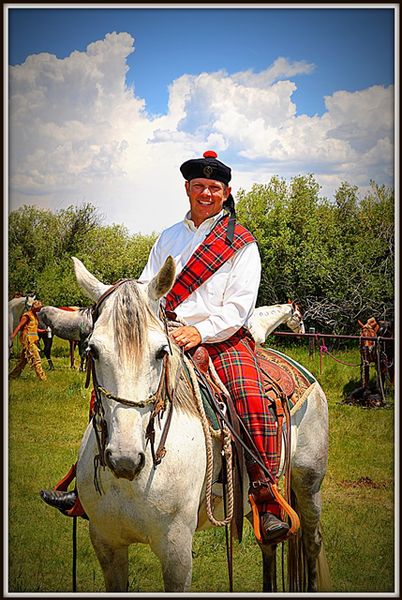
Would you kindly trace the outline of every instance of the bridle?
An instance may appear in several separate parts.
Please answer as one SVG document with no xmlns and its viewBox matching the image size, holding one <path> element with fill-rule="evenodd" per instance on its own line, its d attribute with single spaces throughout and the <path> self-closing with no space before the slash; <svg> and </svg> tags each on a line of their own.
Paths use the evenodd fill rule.
<svg viewBox="0 0 402 600">
<path fill-rule="evenodd" d="M 144 408 L 153 405 L 145 435 L 146 444 L 150 443 L 154 469 L 159 464 L 166 453 L 165 443 L 171 422 L 174 403 L 182 370 L 182 362 L 176 370 L 174 386 L 171 385 L 171 364 L 172 348 L 168 337 L 169 352 L 164 353 L 161 374 L 156 392 L 143 401 L 136 401 L 119 397 L 103 386 L 99 384 L 95 368 L 94 359 L 90 347 L 87 351 L 87 371 L 85 387 L 88 388 L 92 376 L 95 399 L 91 416 L 98 448 L 98 453 L 94 458 L 94 486 L 98 492 L 102 494 L 99 478 L 98 469 L 107 467 L 106 450 L 108 439 L 107 425 L 102 398 L 106 398 L 120 404 L 133 408 Z M 92 308 L 93 327 L 98 319 L 101 305 L 114 291 L 124 283 L 134 280 L 124 279 L 112 285 L 98 300 Z M 166 420 L 157 449 L 155 451 L 155 420 L 157 416 L 159 425 L 167 406 L 169 400 L 169 407 Z M 167 335 L 167 320 L 163 309 L 160 310 L 160 317 Z"/>
<path fill-rule="evenodd" d="M 299 329 L 303 322 L 303 317 L 301 312 L 300 309 L 296 303 L 292 302 L 291 304 L 292 308 L 292 313 L 288 321 L 288 325 L 290 325 L 290 323 L 294 324 Z"/>
<path fill-rule="evenodd" d="M 28 293 L 25 297 L 24 302 L 24 311 L 29 310 L 32 305 L 33 304 L 29 305 L 29 300 L 30 296 Z"/>
</svg>

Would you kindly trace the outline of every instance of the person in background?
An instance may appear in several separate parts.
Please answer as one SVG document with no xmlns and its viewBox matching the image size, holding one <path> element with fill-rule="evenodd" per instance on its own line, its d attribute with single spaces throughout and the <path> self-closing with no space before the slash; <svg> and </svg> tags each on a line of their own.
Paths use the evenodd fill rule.
<svg viewBox="0 0 402 600">
<path fill-rule="evenodd" d="M 42 367 L 38 344 L 39 337 L 37 333 L 47 331 L 38 328 L 38 319 L 37 314 L 43 306 L 40 301 L 35 300 L 29 310 L 23 313 L 18 324 L 12 334 L 12 340 L 20 331 L 20 339 L 22 348 L 19 360 L 10 374 L 10 379 L 15 379 L 19 377 L 27 364 L 34 370 L 38 378 L 42 381 L 46 381 L 47 379 Z"/>
</svg>

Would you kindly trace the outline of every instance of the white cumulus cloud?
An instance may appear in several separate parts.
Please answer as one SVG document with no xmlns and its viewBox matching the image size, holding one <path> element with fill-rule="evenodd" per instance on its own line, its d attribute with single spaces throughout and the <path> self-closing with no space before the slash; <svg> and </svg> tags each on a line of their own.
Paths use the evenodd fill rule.
<svg viewBox="0 0 402 600">
<path fill-rule="evenodd" d="M 182 217 L 187 208 L 184 183 L 179 171 L 180 164 L 188 158 L 199 156 L 205 149 L 215 149 L 223 160 L 233 167 L 233 192 L 240 187 L 248 189 L 255 183 L 267 183 L 273 174 L 288 178 L 305 173 L 315 174 L 324 194 L 331 198 L 341 181 L 346 180 L 365 189 L 371 180 L 393 186 L 394 87 L 376 86 L 355 92 L 338 91 L 325 98 L 326 112 L 321 116 L 299 115 L 292 97 L 297 87 L 291 77 L 313 73 L 314 66 L 303 61 L 291 62 L 281 57 L 259 74 L 249 70 L 231 75 L 224 71 L 192 75 L 184 74 L 170 83 L 167 113 L 156 117 L 146 112 L 146 100 L 136 97 L 135 88 L 126 85 L 127 58 L 134 50 L 134 39 L 129 33 L 109 33 L 103 39 L 90 44 L 84 52 L 76 51 L 62 60 L 46 52 L 29 56 L 24 63 L 9 69 L 10 209 L 33 203 L 56 210 L 74 203 L 90 202 L 99 207 L 107 222 L 124 223 L 132 233 L 158 231 Z"/>
</svg>

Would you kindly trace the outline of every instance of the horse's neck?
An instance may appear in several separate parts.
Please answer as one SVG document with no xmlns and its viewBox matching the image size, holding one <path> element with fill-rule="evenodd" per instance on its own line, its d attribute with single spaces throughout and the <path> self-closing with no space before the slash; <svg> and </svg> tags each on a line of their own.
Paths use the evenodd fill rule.
<svg viewBox="0 0 402 600">
<path fill-rule="evenodd" d="M 9 303 L 9 313 L 10 321 L 12 321 L 12 325 L 17 323 L 21 317 L 24 311 L 25 305 L 25 297 L 20 297 L 22 298 L 18 298 L 12 299 Z"/>
<path fill-rule="evenodd" d="M 23 297 L 19 297 L 17 298 L 13 298 L 13 299 L 9 301 L 9 309 L 13 311 L 19 310 L 23 310 L 23 309 L 25 305 L 25 298 Z"/>
<path fill-rule="evenodd" d="M 268 335 L 278 327 L 281 323 L 288 321 L 292 314 L 292 310 L 291 305 L 276 305 L 266 310 L 261 313 L 261 321 L 265 330 L 266 330 L 266 335 Z"/>
</svg>

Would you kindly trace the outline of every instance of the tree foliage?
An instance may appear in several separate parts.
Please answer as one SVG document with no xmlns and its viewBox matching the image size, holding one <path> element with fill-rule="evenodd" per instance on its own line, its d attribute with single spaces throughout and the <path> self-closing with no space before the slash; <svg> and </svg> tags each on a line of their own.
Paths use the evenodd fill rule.
<svg viewBox="0 0 402 600">
<path fill-rule="evenodd" d="M 357 321 L 373 317 L 394 320 L 394 268 L 395 261 L 394 194 L 391 189 L 371 183 L 370 189 L 361 200 L 356 187 L 344 182 L 337 190 L 333 201 L 320 197 L 318 184 L 313 175 L 294 177 L 289 183 L 275 176 L 266 184 L 255 184 L 249 192 L 238 192 L 237 217 L 253 234 L 258 242 L 262 263 L 262 274 L 258 305 L 268 305 L 286 302 L 289 298 L 301 304 L 308 326 L 315 326 L 317 331 L 337 333 L 357 333 Z M 95 276 L 107 284 L 123 278 L 138 278 L 146 262 L 156 235 L 131 235 L 123 225 L 103 225 L 95 207 L 87 203 L 80 207 L 70 207 L 56 213 L 27 205 L 9 214 L 9 294 L 35 292 L 45 304 L 87 306 L 90 302 L 82 293 L 75 280 L 71 256 L 77 256 Z"/>
<path fill-rule="evenodd" d="M 35 291 L 37 295 L 46 304 L 57 306 L 75 305 L 88 306 L 90 301 L 82 292 L 76 283 L 71 256 L 79 258 L 92 273 L 106 284 L 115 282 L 122 278 L 138 278 L 148 258 L 149 252 L 156 236 L 135 235 L 130 236 L 126 228 L 120 225 L 102 226 L 100 218 L 95 207 L 89 203 L 79 207 L 69 207 L 56 213 L 27 205 L 10 213 L 9 222 L 9 294 L 11 298 L 17 292 Z"/>
<path fill-rule="evenodd" d="M 319 186 L 312 175 L 295 177 L 288 184 L 274 176 L 267 185 L 256 185 L 247 193 L 241 190 L 238 196 L 237 212 L 239 219 L 255 236 L 259 245 L 262 263 L 262 278 L 258 301 L 258 305 L 269 305 L 291 299 L 299 302 L 305 312 L 305 320 L 320 332 L 347 333 L 356 331 L 358 319 L 364 320 L 371 316 L 393 320 L 394 316 L 394 195 L 391 189 L 371 183 L 370 191 L 360 200 L 357 195 L 357 188 L 345 182 L 338 188 L 333 203 L 319 196 Z"/>
</svg>

